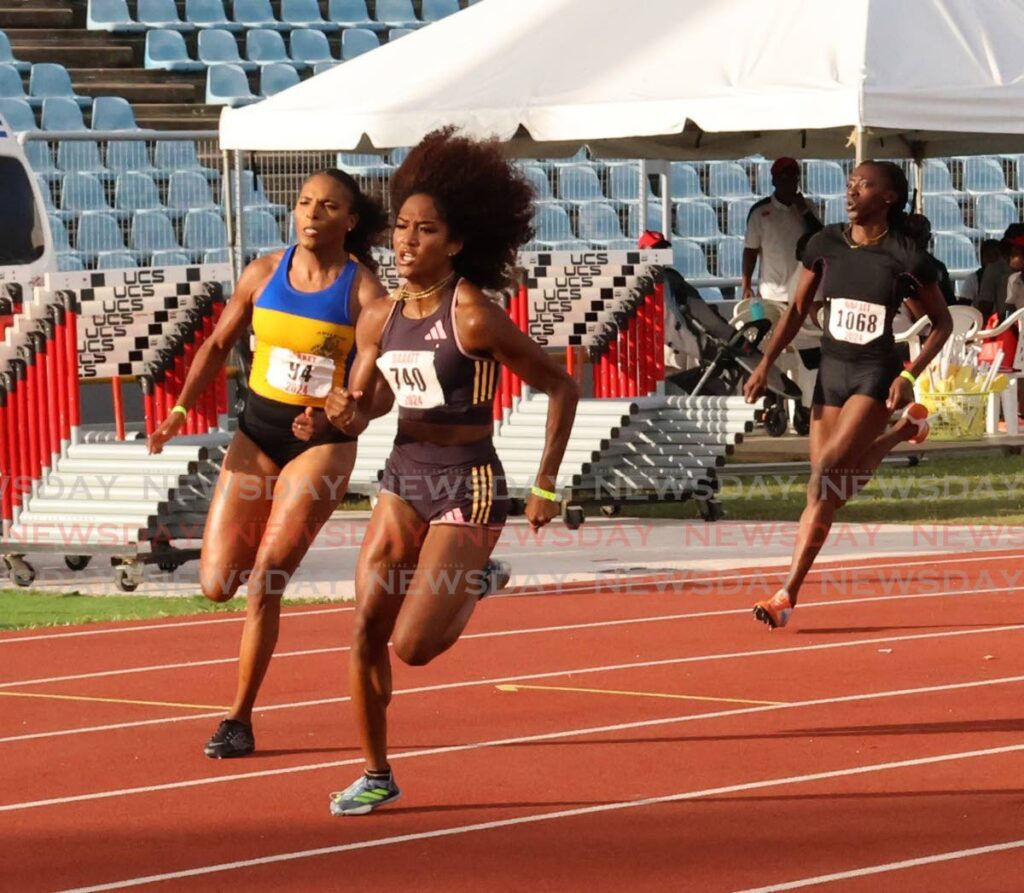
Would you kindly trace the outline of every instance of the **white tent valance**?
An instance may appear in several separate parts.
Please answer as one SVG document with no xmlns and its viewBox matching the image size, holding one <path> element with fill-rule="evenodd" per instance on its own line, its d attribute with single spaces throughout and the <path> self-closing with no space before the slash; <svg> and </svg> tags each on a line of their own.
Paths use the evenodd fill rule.
<svg viewBox="0 0 1024 893">
<path fill-rule="evenodd" d="M 219 130 L 223 149 L 370 150 L 412 145 L 433 128 L 452 123 L 476 136 L 499 136 L 516 154 L 540 157 L 571 153 L 585 142 L 598 154 L 650 158 L 726 158 L 751 154 L 832 157 L 852 154 L 852 133 L 864 127 L 866 154 L 889 156 L 1024 151 L 1024 0 L 483 0 L 456 15 L 328 71 L 251 107 L 224 110 Z"/>
</svg>

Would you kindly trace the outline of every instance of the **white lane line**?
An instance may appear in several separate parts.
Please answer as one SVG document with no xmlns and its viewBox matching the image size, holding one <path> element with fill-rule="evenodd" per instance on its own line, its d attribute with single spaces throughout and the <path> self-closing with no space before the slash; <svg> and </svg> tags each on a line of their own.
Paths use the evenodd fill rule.
<svg viewBox="0 0 1024 893">
<path fill-rule="evenodd" d="M 495 747 L 501 747 L 678 724 L 696 721 L 810 707 L 879 700 L 898 697 L 982 688 L 995 685 L 1024 683 L 1024 675 L 1003 678 L 813 699 L 784 704 L 723 709 L 715 711 L 543 733 L 532 735 L 405 751 L 389 755 L 389 760 L 395 760 L 456 753 Z M 364 764 L 363 756 L 352 758 L 221 776 L 215 776 L 151 785 L 11 803 L 0 805 L 0 813 L 143 794 L 315 771 Z"/>
<path fill-rule="evenodd" d="M 882 563 L 867 565 L 820 564 L 809 573 L 809 577 L 832 575 L 839 571 L 875 570 L 896 567 L 932 566 L 946 564 L 963 564 L 1000 561 L 1007 562 L 1024 554 L 1002 554 L 961 557 L 951 552 L 947 557 L 937 556 L 931 560 L 903 561 L 898 555 Z M 0 646 L 35 641 L 167 629 L 218 623 L 243 622 L 244 614 L 199 621 L 121 627 L 114 629 L 87 629 L 68 632 L 6 638 L 0 636 Z M 657 575 L 663 579 L 637 585 L 643 588 L 650 588 L 672 582 L 690 585 L 713 582 L 725 582 L 749 579 L 754 570 L 748 569 L 744 573 L 688 578 L 683 571 L 666 571 Z M 526 592 L 498 593 L 490 597 L 496 600 L 551 592 L 557 594 L 572 594 L 575 588 L 585 592 L 610 582 L 599 578 L 594 580 L 574 581 L 535 588 L 531 585 Z M 320 610 L 296 610 L 283 612 L 282 617 L 301 617 L 355 611 L 354 605 L 349 605 Z M 766 578 L 774 578 L 784 575 L 784 570 L 773 570 L 765 572 L 755 571 Z M 616 584 L 621 588 L 630 586 L 627 579 Z M 1024 577 L 1020 572 L 1013 574 L 1014 582 Z"/>
<path fill-rule="evenodd" d="M 87 629 L 64 632 L 5 638 L 0 637 L 0 646 L 34 642 L 103 635 L 109 635 L 145 631 L 175 629 L 229 623 L 242 623 L 245 618 L 244 609 L 240 608 L 238 612 L 231 615 L 207 619 L 100 629 Z M 354 604 L 350 606 L 311 610 L 282 610 L 282 618 L 299 618 L 354 611 Z"/>
<path fill-rule="evenodd" d="M 862 877 L 910 868 L 1011 850 L 1024 847 L 1024 839 L 997 844 L 955 851 L 871 866 L 804 879 L 745 890 L 737 893 L 774 893 L 838 881 Z"/>
<path fill-rule="evenodd" d="M 1022 630 L 1024 625 L 1010 625 L 947 631 L 813 644 L 797 647 L 751 650 L 591 667 L 551 671 L 535 674 L 453 682 L 394 691 L 393 695 L 439 691 L 465 687 L 552 678 L 571 675 L 738 658 L 852 647 L 868 644 L 888 643 Z M 209 718 L 216 714 L 201 713 L 86 727 L 79 727 L 0 737 L 0 744 L 88 733 L 109 731 Z M 832 605 L 873 601 L 980 595 L 995 592 L 1017 591 L 1012 589 L 972 590 L 827 602 L 801 606 L 801 610 L 827 607 Z M 348 695 L 257 707 L 257 713 L 345 703 L 349 701 Z M 726 614 L 748 614 L 747 609 L 681 615 L 686 618 Z M 494 635 L 506 635 L 550 631 L 557 628 L 541 628 L 533 630 L 505 631 Z M 482 638 L 493 634 L 471 634 Z M 615 624 L 619 621 L 607 621 L 600 624 Z"/>
<path fill-rule="evenodd" d="M 841 769 L 720 786 L 666 795 L 528 815 L 507 819 L 456 826 L 422 832 L 418 832 L 210 865 L 66 890 L 62 893 L 96 893 L 128 887 L 244 869 L 354 851 L 379 848 L 417 841 L 454 837 L 465 834 L 564 819 L 569 819 L 629 809 L 635 809 L 792 785 L 799 785 L 869 774 L 1014 753 L 1024 751 L 1024 744 L 978 750 L 955 752 L 904 760 L 855 766 Z M 770 887 L 763 890 L 781 890 L 789 887 Z"/>
<path fill-rule="evenodd" d="M 670 614 L 611 620 L 463 634 L 459 640 L 468 640 L 577 630 L 728 616 L 748 615 L 751 609 L 745 608 Z M 204 660 L 126 668 L 60 676 L 40 677 L 23 680 L 0 682 L 0 689 L 32 685 L 129 675 L 145 672 L 174 670 L 237 663 L 237 656 Z M 1017 591 L 1011 588 L 998 587 L 892 595 L 847 599 L 838 599 L 801 605 L 801 611 L 869 602 L 887 602 L 951 596 L 970 596 Z M 275 659 L 349 652 L 350 646 L 334 646 L 317 649 L 275 653 Z"/>
</svg>

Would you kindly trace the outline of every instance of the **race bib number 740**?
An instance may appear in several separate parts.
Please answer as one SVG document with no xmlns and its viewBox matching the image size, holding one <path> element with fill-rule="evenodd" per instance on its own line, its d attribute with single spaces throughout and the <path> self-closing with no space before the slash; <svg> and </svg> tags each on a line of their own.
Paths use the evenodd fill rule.
<svg viewBox="0 0 1024 893">
<path fill-rule="evenodd" d="M 885 306 L 863 301 L 845 298 L 834 298 L 830 300 L 829 317 L 829 333 L 833 339 L 856 345 L 866 345 L 882 335 L 884 331 L 886 315 Z"/>
<path fill-rule="evenodd" d="M 388 351 L 377 359 L 377 366 L 394 392 L 399 407 L 411 409 L 429 409 L 443 405 L 445 401 L 443 391 L 434 364 L 434 352 L 425 350 L 419 351 Z"/>
</svg>

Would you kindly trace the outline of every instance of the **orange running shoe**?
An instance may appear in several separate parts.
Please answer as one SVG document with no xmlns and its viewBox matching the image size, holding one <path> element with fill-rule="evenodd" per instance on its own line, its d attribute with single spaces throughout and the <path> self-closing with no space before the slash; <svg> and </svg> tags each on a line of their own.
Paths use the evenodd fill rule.
<svg viewBox="0 0 1024 893">
<path fill-rule="evenodd" d="M 784 590 L 779 590 L 771 599 L 755 603 L 753 612 L 756 619 L 766 624 L 772 629 L 785 627 L 792 613 L 793 609 L 788 593 Z"/>
<path fill-rule="evenodd" d="M 917 433 L 908 442 L 915 445 L 922 443 L 927 438 L 930 431 L 930 426 L 927 420 L 928 415 L 928 411 L 926 407 L 919 403 L 911 403 L 905 409 L 902 417 L 906 419 L 917 428 Z"/>
</svg>

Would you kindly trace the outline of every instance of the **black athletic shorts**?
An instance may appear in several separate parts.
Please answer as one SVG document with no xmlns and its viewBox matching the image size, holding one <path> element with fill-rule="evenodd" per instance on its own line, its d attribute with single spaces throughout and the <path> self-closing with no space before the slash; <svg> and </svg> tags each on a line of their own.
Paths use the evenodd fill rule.
<svg viewBox="0 0 1024 893">
<path fill-rule="evenodd" d="M 381 490 L 399 497 L 413 508 L 422 520 L 432 524 L 477 525 L 500 529 L 507 519 L 509 507 L 508 489 L 503 468 L 490 438 L 467 444 L 442 446 L 405 440 L 400 434 L 388 459 L 381 482 Z"/>
<path fill-rule="evenodd" d="M 273 461 L 281 468 L 293 459 L 312 447 L 324 444 L 353 442 L 357 439 L 350 436 L 329 424 L 323 434 L 308 441 L 300 440 L 293 435 L 292 426 L 295 417 L 303 412 L 304 407 L 269 399 L 249 390 L 246 395 L 244 409 L 238 420 L 238 428 L 248 437 Z"/>
<path fill-rule="evenodd" d="M 885 358 L 867 358 L 857 361 L 837 358 L 824 354 L 821 359 L 813 395 L 813 404 L 840 407 L 853 395 L 864 395 L 884 403 L 887 399 L 893 381 L 904 368 L 900 358 L 895 355 Z"/>
</svg>

